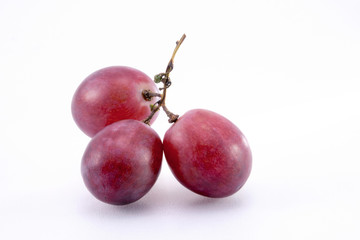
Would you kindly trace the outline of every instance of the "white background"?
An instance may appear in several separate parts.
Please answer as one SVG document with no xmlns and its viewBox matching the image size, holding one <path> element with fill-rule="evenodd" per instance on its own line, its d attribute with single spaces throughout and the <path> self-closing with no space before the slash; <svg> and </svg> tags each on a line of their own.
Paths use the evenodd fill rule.
<svg viewBox="0 0 360 240">
<path fill-rule="evenodd" d="M 20 1 L 0 0 L 0 239 L 360 239 L 360 149 L 360 2 L 356 0 L 322 0 L 188 1 Z M 127 206 L 113 206 L 97 201 L 85 188 L 80 173 L 80 163 L 83 152 L 89 140 L 77 127 L 72 119 L 70 105 L 73 93 L 83 79 L 97 69 L 113 65 L 133 66 L 151 76 L 164 70 L 177 41 L 184 32 L 187 36 L 175 59 L 175 67 L 172 73 L 173 84 L 169 90 L 167 104 L 172 111 L 181 114 L 193 108 L 206 108 L 224 115 L 237 125 L 247 137 L 253 152 L 253 171 L 246 185 L 236 195 L 223 199 L 210 199 L 199 196 L 182 187 L 172 175 L 164 161 L 160 177 L 150 192 L 138 202 Z M 163 112 L 153 126 L 162 137 L 169 126 Z"/>
</svg>

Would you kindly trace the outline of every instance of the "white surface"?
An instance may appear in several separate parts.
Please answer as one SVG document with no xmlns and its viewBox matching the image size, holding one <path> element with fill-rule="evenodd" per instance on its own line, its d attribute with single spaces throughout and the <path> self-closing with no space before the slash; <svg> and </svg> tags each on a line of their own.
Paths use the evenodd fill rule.
<svg viewBox="0 0 360 240">
<path fill-rule="evenodd" d="M 0 12 L 0 239 L 344 239 L 360 239 L 360 154 L 359 150 L 360 138 L 360 2 L 356 0 L 255 1 L 42 1 L 0 1 Z M 82 154 L 89 140 L 75 125 L 70 112 L 70 102 L 75 89 L 86 76 L 97 69 L 112 65 L 128 65 L 139 69 L 151 76 L 164 70 L 177 40 L 185 32 L 188 36 L 177 55 L 167 102 L 170 109 L 180 114 L 194 108 L 205 108 L 216 111 L 233 121 L 246 135 L 253 151 L 253 171 L 247 183 L 237 194 L 225 199 L 209 199 L 196 195 L 184 188 L 175 180 L 164 161 L 161 176 L 149 194 L 134 204 L 122 207 L 110 206 L 95 200 L 85 188 L 79 171 Z M 163 112 L 153 127 L 162 137 L 169 126 Z"/>
</svg>

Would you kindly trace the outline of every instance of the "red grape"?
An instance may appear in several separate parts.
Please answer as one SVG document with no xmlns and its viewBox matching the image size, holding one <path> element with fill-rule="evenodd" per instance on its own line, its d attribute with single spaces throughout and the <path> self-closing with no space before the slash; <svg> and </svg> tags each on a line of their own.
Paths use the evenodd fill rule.
<svg viewBox="0 0 360 240">
<path fill-rule="evenodd" d="M 219 114 L 206 110 L 196 109 L 187 112 L 175 122 L 165 134 L 163 143 L 165 156 L 168 163 L 173 173 L 180 183 L 189 189 L 199 194 L 210 197 L 225 197 L 233 194 L 239 190 L 245 183 L 251 171 L 252 157 L 249 146 L 245 137 L 239 129 L 231 122 Z"/>
<path fill-rule="evenodd" d="M 145 195 L 151 188 L 154 184 L 159 174 L 162 160 L 163 150 L 161 139 L 153 129 L 144 123 L 136 120 L 122 120 L 106 127 L 97 134 L 90 142 L 82 158 L 81 170 L 84 182 L 88 189 L 95 197 L 104 202 L 117 205 L 123 205 L 136 201 Z"/>
<path fill-rule="evenodd" d="M 82 131 L 90 137 L 94 135 L 106 126 L 119 120 L 128 119 L 143 120 L 147 118 L 151 112 L 150 108 L 150 104 L 154 104 L 157 100 L 156 96 L 150 101 L 146 101 L 143 97 L 142 90 L 150 90 L 155 93 L 159 93 L 155 83 L 147 75 L 140 71 L 129 67 L 119 66 L 114 66 L 101 69 L 93 73 L 84 80 L 75 92 L 72 102 L 72 112 L 74 120 Z M 156 118 L 157 114 L 152 120 L 153 122 Z"/>
</svg>

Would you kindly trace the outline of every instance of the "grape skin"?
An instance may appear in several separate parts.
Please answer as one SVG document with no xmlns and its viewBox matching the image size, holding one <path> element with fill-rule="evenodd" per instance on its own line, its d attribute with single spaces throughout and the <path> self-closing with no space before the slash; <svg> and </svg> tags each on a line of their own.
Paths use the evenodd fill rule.
<svg viewBox="0 0 360 240">
<path fill-rule="evenodd" d="M 192 191 L 205 196 L 217 198 L 224 197 L 234 194 L 244 185 L 250 174 L 252 162 L 252 157 L 250 148 L 245 137 L 239 129 L 232 123 L 221 115 L 207 110 L 200 109 L 196 109 L 187 112 L 175 122 L 165 134 L 163 142 L 165 157 L 173 173 L 180 183 Z"/>
<path fill-rule="evenodd" d="M 142 90 L 150 90 L 158 94 L 158 90 L 155 84 L 147 75 L 140 71 L 133 68 L 121 66 L 114 66 L 101 69 L 88 76 L 80 85 L 73 96 L 72 105 L 72 114 L 76 123 L 82 131 L 90 137 L 92 137 L 98 132 L 106 126 L 123 119 L 133 119 L 142 121 L 148 117 L 151 111 L 150 104 L 153 104 L 159 99 L 155 97 L 150 101 L 146 101 L 142 95 Z M 157 112 L 150 123 L 155 120 L 158 114 Z"/>
<path fill-rule="evenodd" d="M 156 181 L 160 172 L 163 152 L 163 148 L 161 140 L 157 133 L 150 127 L 142 122 L 134 120 L 122 120 L 106 127 L 97 134 L 89 143 L 82 159 L 81 167 L 81 171 L 84 182 L 89 191 L 98 199 L 109 204 L 120 205 L 128 204 L 136 201 L 142 197 L 149 191 Z"/>
</svg>

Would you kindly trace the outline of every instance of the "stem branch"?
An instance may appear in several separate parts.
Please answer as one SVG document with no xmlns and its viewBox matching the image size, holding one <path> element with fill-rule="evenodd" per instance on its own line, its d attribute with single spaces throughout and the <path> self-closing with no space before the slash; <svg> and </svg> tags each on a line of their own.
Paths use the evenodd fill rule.
<svg viewBox="0 0 360 240">
<path fill-rule="evenodd" d="M 162 94 L 154 93 L 148 90 L 144 90 L 142 94 L 143 94 L 143 96 L 146 100 L 150 99 L 155 96 L 159 97 L 160 95 L 161 99 L 156 103 L 156 106 L 153 106 L 150 114 L 143 122 L 149 125 L 152 118 L 158 110 L 162 107 L 164 111 L 167 115 L 169 119 L 169 123 L 171 123 L 176 122 L 179 116 L 169 111 L 165 104 L 167 87 L 170 87 L 171 83 L 169 75 L 170 73 L 173 69 L 173 64 L 175 56 L 180 46 L 183 42 L 187 35 L 183 34 L 180 40 L 176 42 L 176 46 L 174 50 L 171 58 L 167 66 L 166 71 L 165 73 L 161 73 L 156 75 L 154 81 L 157 83 L 162 82 L 164 87 L 159 89 L 164 91 L 163 92 Z"/>
</svg>

